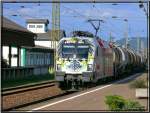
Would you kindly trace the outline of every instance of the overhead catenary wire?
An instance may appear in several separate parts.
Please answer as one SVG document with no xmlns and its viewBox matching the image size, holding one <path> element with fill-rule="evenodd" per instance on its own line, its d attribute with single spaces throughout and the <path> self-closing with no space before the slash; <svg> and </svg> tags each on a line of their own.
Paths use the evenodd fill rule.
<svg viewBox="0 0 150 113">
<path fill-rule="evenodd" d="M 90 19 L 94 17 L 90 16 L 87 16 L 78 12 L 78 11 L 72 9 L 64 6 L 63 7 L 69 10 L 71 10 L 75 13 L 79 15 L 80 16 L 75 16 L 77 17 L 81 17 L 86 19 Z M 34 17 L 33 15 L 24 15 L 20 14 L 19 16 L 25 17 L 26 16 L 32 17 L 33 18 L 37 18 L 37 16 Z M 67 26 L 68 29 L 70 26 Z M 49 23 L 54 24 L 52 22 Z M 46 16 L 48 15 L 43 15 Z M 38 11 L 39 11 L 39 10 L 38 9 Z M 39 16 L 39 15 L 38 14 L 38 16 Z M 65 27 L 66 27 L 66 26 L 65 25 Z"/>
<path fill-rule="evenodd" d="M 115 25 L 114 24 L 112 25 L 113 24 L 109 21 L 105 21 L 106 24 L 107 22 L 114 28 Z M 100 13 L 101 13 L 99 9 L 94 5 L 94 8 Z M 121 32 L 123 32 L 121 30 L 117 28 L 118 31 Z M 108 19 L 108 16 L 107 18 L 105 17 L 102 18 Z"/>
<path fill-rule="evenodd" d="M 77 10 L 75 10 L 71 8 L 66 7 L 62 5 L 61 4 L 62 7 L 68 10 L 74 11 L 72 12 L 73 14 L 73 18 L 77 18 L 75 17 L 79 18 L 83 18 L 87 20 L 88 19 L 93 18 L 93 16 L 89 16 L 81 13 Z M 117 26 L 113 24 L 114 25 L 109 25 L 114 28 L 114 27 L 116 28 L 112 31 L 117 32 L 117 34 L 115 32 L 116 36 L 118 33 L 123 32 L 121 30 L 117 28 Z M 68 27 L 66 28 L 70 29 L 70 25 L 68 25 L 68 24 L 64 26 L 64 25 L 61 24 L 62 27 Z M 93 1 L 93 7 L 97 9 L 97 11 L 99 11 L 100 13 L 100 11 L 95 5 Z M 113 23 L 109 22 L 111 21 L 108 21 L 104 23 L 108 23 L 108 25 Z M 32 15 L 31 15 L 29 16 L 34 16 Z M 50 23 L 52 24 L 51 21 Z M 77 15 L 74 15 L 75 14 Z M 61 21 L 62 21 L 62 20 L 61 19 Z M 104 25 L 104 24 L 103 23 L 103 25 Z M 114 33 L 113 32 L 113 34 L 114 34 Z"/>
<path fill-rule="evenodd" d="M 105 20 L 105 24 L 106 22 L 105 26 L 108 22 L 108 25 L 112 27 L 113 29 L 114 27 L 115 26 L 115 28 L 118 32 L 119 33 L 123 32 L 113 24 L 109 21 L 107 21 Z M 101 13 L 99 9 L 94 5 L 93 7 L 100 13 Z M 107 19 L 109 18 L 107 17 L 103 17 L 104 19 Z M 115 31 L 111 29 L 111 32 L 112 30 L 114 34 Z M 108 26 L 107 27 L 108 29 Z M 115 32 L 115 34 L 116 34 L 116 33 Z M 102 18 L 102 17 L 101 17 L 101 18 Z"/>
<path fill-rule="evenodd" d="M 93 16 L 87 16 L 82 14 L 77 11 L 67 7 L 63 6 L 61 6 L 69 10 L 71 10 L 77 14 L 81 15 L 79 16 L 81 17 L 86 19 L 87 20 L 92 18 L 88 18 Z"/>
<path fill-rule="evenodd" d="M 110 26 L 111 25 L 112 28 L 109 27 L 108 26 L 106 26 L 106 24 L 103 24 L 106 27 L 111 30 L 110 31 L 117 36 L 118 36 L 112 28 L 114 28 L 114 25 L 112 25 L 112 23 L 110 21 L 107 21 L 105 20 L 105 23 L 110 23 L 108 24 Z M 95 5 L 92 6 L 101 14 L 100 10 Z M 118 29 L 118 31 L 121 31 L 117 33 L 120 34 L 122 31 L 120 29 L 117 28 Z M 106 17 L 103 17 L 104 19 L 108 19 L 108 17 L 106 18 Z M 102 17 L 101 17 L 102 18 Z"/>
<path fill-rule="evenodd" d="M 136 20 L 134 19 L 139 20 L 147 19 L 144 17 L 137 17 L 139 18 L 135 17 L 117 17 L 116 20 L 121 20 L 121 21 L 126 18 L 128 18 L 128 20 L 132 19 Z M 128 22 L 129 29 L 128 29 L 130 37 L 131 35 L 132 37 L 131 32 L 131 27 L 129 23 Z M 115 25 L 114 24 L 113 25 L 111 21 L 107 21 L 111 26 L 112 27 L 114 28 Z M 94 5 L 93 6 L 96 10 L 97 8 L 97 11 L 101 13 L 99 9 Z M 117 27 L 115 27 L 117 31 L 120 31 L 117 33 L 122 32 L 118 27 Z M 103 18 L 108 19 L 108 16 L 107 18 L 105 17 Z M 106 23 L 106 22 L 105 21 L 105 23 Z M 130 30 L 130 31 L 129 32 L 129 30 Z"/>
</svg>

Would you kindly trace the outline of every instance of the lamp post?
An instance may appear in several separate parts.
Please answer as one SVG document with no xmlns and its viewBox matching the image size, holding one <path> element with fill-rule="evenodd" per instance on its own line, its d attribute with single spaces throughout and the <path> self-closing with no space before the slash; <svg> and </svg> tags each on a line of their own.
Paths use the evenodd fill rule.
<svg viewBox="0 0 150 113">
<path fill-rule="evenodd" d="M 128 48 L 128 20 L 126 19 L 123 20 L 127 23 L 126 24 L 125 37 L 125 48 Z"/>
</svg>

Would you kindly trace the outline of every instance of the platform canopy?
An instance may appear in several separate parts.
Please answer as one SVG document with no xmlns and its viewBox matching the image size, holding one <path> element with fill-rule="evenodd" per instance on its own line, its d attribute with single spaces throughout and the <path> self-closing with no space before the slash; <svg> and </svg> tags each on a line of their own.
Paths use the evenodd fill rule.
<svg viewBox="0 0 150 113">
<path fill-rule="evenodd" d="M 3 20 L 1 22 L 2 26 L 1 35 L 1 39 L 2 43 L 0 43 L 4 46 L 22 46 L 33 47 L 35 45 L 34 42 L 34 37 L 36 37 L 36 34 L 33 33 L 29 31 L 25 28 L 10 20 L 4 17 L 0 18 Z"/>
</svg>

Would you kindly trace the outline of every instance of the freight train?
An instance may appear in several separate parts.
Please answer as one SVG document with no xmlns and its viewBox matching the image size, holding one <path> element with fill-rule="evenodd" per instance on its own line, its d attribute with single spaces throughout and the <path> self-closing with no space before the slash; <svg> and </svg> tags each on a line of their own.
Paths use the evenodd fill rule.
<svg viewBox="0 0 150 113">
<path fill-rule="evenodd" d="M 132 50 L 128 48 L 121 47 L 117 45 L 103 40 L 97 37 L 94 37 L 92 34 L 84 32 L 76 32 L 78 31 L 74 32 L 72 37 L 65 37 L 60 40 L 56 51 L 56 80 L 60 83 L 60 87 L 65 85 L 70 86 L 70 88 L 77 86 L 81 87 L 82 85 L 80 84 L 89 83 L 95 83 L 100 79 L 102 79 L 110 77 L 116 77 L 121 76 L 121 74 L 128 71 L 132 71 L 135 68 L 139 68 L 144 65 L 144 59 L 141 55 L 136 53 Z"/>
</svg>

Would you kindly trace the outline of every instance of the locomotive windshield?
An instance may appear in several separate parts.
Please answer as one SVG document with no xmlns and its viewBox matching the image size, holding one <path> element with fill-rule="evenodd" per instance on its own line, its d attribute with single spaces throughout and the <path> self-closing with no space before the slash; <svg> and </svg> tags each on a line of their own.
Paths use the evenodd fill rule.
<svg viewBox="0 0 150 113">
<path fill-rule="evenodd" d="M 62 51 L 62 57 L 65 58 L 73 58 L 74 55 L 76 55 L 76 58 L 83 58 L 87 59 L 88 58 L 89 46 L 90 45 L 85 44 L 87 45 L 83 44 L 63 44 Z"/>
</svg>

